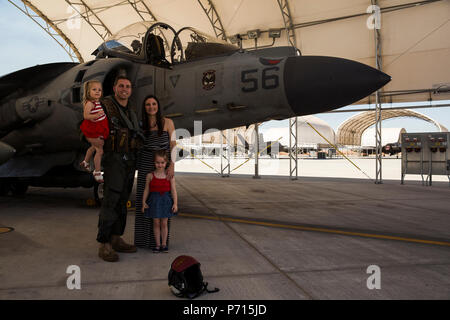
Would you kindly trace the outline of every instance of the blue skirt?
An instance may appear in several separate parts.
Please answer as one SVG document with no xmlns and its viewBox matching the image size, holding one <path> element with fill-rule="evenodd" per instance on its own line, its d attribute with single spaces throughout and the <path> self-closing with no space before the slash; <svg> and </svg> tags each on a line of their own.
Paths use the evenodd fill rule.
<svg viewBox="0 0 450 320">
<path fill-rule="evenodd" d="M 148 218 L 169 218 L 175 215 L 172 211 L 173 200 L 170 192 L 164 192 L 162 195 L 158 192 L 151 192 L 146 202 L 149 208 L 144 210 L 144 216 Z"/>
</svg>

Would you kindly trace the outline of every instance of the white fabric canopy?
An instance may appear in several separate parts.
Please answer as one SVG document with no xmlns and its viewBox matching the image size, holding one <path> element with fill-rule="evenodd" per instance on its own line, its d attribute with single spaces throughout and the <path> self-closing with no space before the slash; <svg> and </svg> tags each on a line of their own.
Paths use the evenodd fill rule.
<svg viewBox="0 0 450 320">
<path fill-rule="evenodd" d="M 248 30 L 261 29 L 258 45 L 270 45 L 272 41 L 267 31 L 272 28 L 284 29 L 281 35 L 275 42 L 275 46 L 289 45 L 284 23 L 293 26 L 291 33 L 303 55 L 323 55 L 340 57 L 358 61 L 375 67 L 375 31 L 369 28 L 373 23 L 370 0 L 162 0 L 22 0 L 24 4 L 46 20 L 71 48 L 80 61 L 93 60 L 92 52 L 110 35 L 133 23 L 146 20 L 165 22 L 177 30 L 188 25 L 211 35 L 221 37 L 223 33 L 229 38 L 236 34 L 246 35 Z M 383 88 L 386 94 L 385 102 L 397 102 L 450 99 L 450 0 L 429 1 L 407 0 L 378 0 L 381 11 L 380 29 L 382 70 L 392 76 L 392 81 Z M 418 90 L 416 94 L 390 95 L 394 91 L 405 91 Z M 254 47 L 254 40 L 244 40 L 244 48 Z M 373 102 L 373 96 L 358 103 Z M 420 5 L 400 7 L 412 3 L 422 3 Z M 433 88 L 438 89 L 445 92 L 432 92 Z M 22 3 L 20 0 L 9 0 L 14 3 Z"/>
<path fill-rule="evenodd" d="M 389 143 L 397 143 L 401 142 L 401 134 L 407 131 L 403 128 L 382 128 L 382 134 L 381 145 L 383 146 Z M 375 128 L 367 128 L 363 133 L 361 137 L 361 147 L 375 147 L 376 145 L 375 132 Z"/>
<path fill-rule="evenodd" d="M 297 128 L 297 139 L 298 137 L 297 145 L 301 147 L 309 145 L 328 144 L 328 141 L 334 144 L 336 139 L 335 133 L 331 126 L 323 120 L 311 115 L 298 117 Z M 263 134 L 265 141 L 279 141 L 284 145 L 289 146 L 289 130 L 288 126 L 283 128 L 270 128 L 265 130 Z M 317 134 L 316 129 L 321 135 Z M 312 125 L 312 129 L 308 123 Z"/>
<path fill-rule="evenodd" d="M 372 110 L 356 114 L 340 124 L 337 130 L 337 143 L 344 145 L 361 145 L 361 138 L 364 131 L 376 123 L 375 110 Z M 407 109 L 399 110 L 393 110 L 385 109 L 382 113 L 381 120 L 404 117 L 410 117 L 424 120 L 435 125 L 439 132 L 447 132 L 448 129 L 437 121 L 419 112 Z"/>
</svg>

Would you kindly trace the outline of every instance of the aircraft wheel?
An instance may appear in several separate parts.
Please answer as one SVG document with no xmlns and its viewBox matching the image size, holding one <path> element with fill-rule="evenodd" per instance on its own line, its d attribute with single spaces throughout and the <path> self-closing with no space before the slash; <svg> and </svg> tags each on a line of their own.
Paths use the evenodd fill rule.
<svg viewBox="0 0 450 320">
<path fill-rule="evenodd" d="M 28 186 L 25 182 L 17 181 L 11 183 L 10 189 L 13 195 L 14 195 L 18 196 L 23 195 L 27 192 Z"/>
<path fill-rule="evenodd" d="M 0 196 L 6 196 L 10 190 L 11 185 L 9 181 L 5 179 L 0 179 Z"/>
<path fill-rule="evenodd" d="M 101 205 L 103 198 L 103 191 L 104 183 L 102 183 L 100 184 L 95 182 L 94 187 L 94 198 L 97 205 Z"/>
</svg>

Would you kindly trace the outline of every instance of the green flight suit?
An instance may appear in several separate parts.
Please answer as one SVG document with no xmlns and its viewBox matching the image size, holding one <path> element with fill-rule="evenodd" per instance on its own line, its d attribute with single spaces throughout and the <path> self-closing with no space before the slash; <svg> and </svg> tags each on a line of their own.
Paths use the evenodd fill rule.
<svg viewBox="0 0 450 320">
<path fill-rule="evenodd" d="M 138 143 L 138 138 L 136 133 L 140 133 L 136 115 L 129 105 L 125 108 L 121 107 L 113 97 L 110 96 L 103 99 L 101 102 L 107 116 L 110 128 L 110 135 L 105 142 L 102 164 L 104 173 L 104 196 L 99 216 L 97 241 L 101 243 L 106 243 L 111 241 L 111 236 L 114 235 L 122 236 L 125 230 L 127 215 L 127 203 L 132 190 L 135 174 Z"/>
</svg>

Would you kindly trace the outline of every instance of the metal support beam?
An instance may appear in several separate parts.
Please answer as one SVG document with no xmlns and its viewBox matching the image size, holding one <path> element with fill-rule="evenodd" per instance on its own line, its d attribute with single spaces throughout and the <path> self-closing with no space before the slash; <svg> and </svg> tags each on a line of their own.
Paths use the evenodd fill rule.
<svg viewBox="0 0 450 320">
<path fill-rule="evenodd" d="M 291 25 L 294 32 L 296 29 L 305 28 L 321 24 L 330 23 L 337 21 L 345 20 L 363 16 L 367 16 L 367 12 L 362 12 L 364 13 L 360 13 L 352 15 L 344 16 L 329 18 L 321 20 L 305 22 L 295 24 Z M 380 8 L 380 13 L 386 13 L 416 7 L 418 6 L 430 4 L 441 1 L 449 1 L 447 0 L 428 0 L 424 1 L 421 1 L 408 3 L 400 5 L 393 6 Z M 260 30 L 261 35 L 270 31 L 268 30 Z M 285 0 L 277 0 L 279 4 L 287 1 Z M 246 36 L 246 34 L 240 34 L 240 36 Z M 281 4 L 279 8 L 282 8 Z M 283 19 L 285 16 L 283 13 Z M 287 15 L 290 16 L 288 12 Z M 294 39 L 296 37 L 291 37 Z M 286 23 L 285 26 L 286 29 Z"/>
<path fill-rule="evenodd" d="M 376 173 L 375 184 L 381 184 L 382 182 L 382 132 L 381 134 L 382 126 L 382 115 L 381 104 L 379 92 L 378 90 L 375 95 L 376 100 L 375 117 L 375 130 L 376 152 Z M 381 19 L 381 12 L 375 12 L 374 31 L 375 50 L 376 68 L 381 71 L 382 71 L 381 36 L 381 22 L 376 20 Z M 379 7 L 378 0 L 371 0 L 373 6 Z"/>
<path fill-rule="evenodd" d="M 290 176 L 290 180 L 298 180 L 298 136 L 297 138 L 298 130 L 298 117 L 289 118 L 289 156 Z M 277 0 L 281 11 L 285 29 L 286 30 L 287 40 L 289 45 L 297 49 L 296 43 L 295 30 L 293 27 L 293 22 L 291 16 L 290 11 L 287 0 Z"/>
<path fill-rule="evenodd" d="M 225 30 L 222 24 L 219 16 L 211 0 L 198 0 L 199 3 L 203 10 L 207 16 L 211 24 L 215 34 L 217 38 L 221 38 L 221 39 L 226 41 L 227 40 L 225 32 Z"/>
<path fill-rule="evenodd" d="M 323 24 L 338 21 L 355 18 L 357 17 L 366 16 L 368 12 L 363 12 L 365 13 L 361 13 L 345 16 L 343 16 L 314 21 L 304 22 L 293 25 L 294 29 L 303 28 Z M 380 8 L 380 13 L 386 13 L 401 10 L 412 8 L 419 6 L 433 3 L 441 1 L 448 1 L 446 0 L 428 0 L 424 1 L 421 1 L 402 4 L 388 7 Z"/>
<path fill-rule="evenodd" d="M 441 108 L 446 107 L 444 108 L 450 107 L 450 104 L 439 104 L 435 105 L 412 106 L 396 107 L 392 107 L 380 108 L 383 110 L 398 110 L 417 109 L 426 109 Z M 324 112 L 327 113 L 350 113 L 367 111 L 371 111 L 374 109 L 368 108 L 360 108 L 356 109 L 339 110 L 335 110 Z"/>
<path fill-rule="evenodd" d="M 261 178 L 259 174 L 259 151 L 260 153 L 259 147 L 260 143 L 259 136 L 259 127 L 260 123 L 256 123 L 255 126 L 256 140 L 255 138 L 256 143 L 255 148 L 255 173 L 253 177 L 253 178 L 258 179 L 260 179 Z"/>
<path fill-rule="evenodd" d="M 127 0 L 128 2 L 133 8 L 141 18 L 144 21 L 157 21 L 156 17 L 154 15 L 150 10 L 143 0 Z"/>
<path fill-rule="evenodd" d="M 375 119 L 376 121 L 375 127 L 376 153 L 376 176 L 375 183 L 377 184 L 381 184 L 382 182 L 382 152 L 381 129 L 382 120 L 381 115 L 382 111 L 381 108 L 381 104 L 379 98 L 378 92 L 377 90 L 376 97 Z"/>
<path fill-rule="evenodd" d="M 221 147 L 220 151 L 221 163 L 221 177 L 229 177 L 230 175 L 230 163 L 231 155 L 230 142 L 229 137 L 230 139 L 230 129 L 225 130 L 221 131 Z M 223 150 L 225 145 L 225 151 Z M 224 143 L 225 141 L 226 139 L 226 144 Z"/>
<path fill-rule="evenodd" d="M 108 28 L 103 22 L 97 15 L 95 11 L 88 6 L 83 0 L 72 1 L 70 0 L 66 0 L 67 3 L 87 22 L 104 41 L 108 36 L 112 35 L 111 31 Z M 103 10 L 106 8 L 96 9 L 99 10 Z"/>
<path fill-rule="evenodd" d="M 52 21 L 38 9 L 27 0 L 18 1 L 11 0 L 7 0 L 30 18 L 52 37 L 66 52 L 74 63 L 77 59 L 81 63 L 85 62 L 78 49 L 66 35 L 61 31 L 56 24 Z M 14 2 L 22 2 L 23 8 L 18 5 Z M 31 9 L 35 14 L 31 13 L 29 9 Z"/>
<path fill-rule="evenodd" d="M 298 132 L 298 128 L 297 123 L 298 123 L 298 119 L 299 118 L 295 117 L 289 119 L 289 153 L 290 175 L 290 180 L 297 180 L 298 178 L 298 140 L 297 136 Z"/>
<path fill-rule="evenodd" d="M 127 0 L 127 1 L 132 7 L 140 17 L 143 21 L 151 21 L 156 23 L 157 21 L 156 17 L 155 16 L 148 7 L 143 0 Z M 169 53 L 171 49 L 170 50 L 170 45 L 164 33 L 163 33 L 159 30 L 155 30 L 156 35 L 158 35 L 165 39 L 164 44 L 166 52 L 167 53 Z"/>
<path fill-rule="evenodd" d="M 296 48 L 297 48 L 296 38 L 295 34 L 295 30 L 293 26 L 293 23 L 289 8 L 288 1 L 289 0 L 277 0 L 278 3 L 281 11 L 287 36 L 288 45 L 292 46 Z"/>
</svg>

